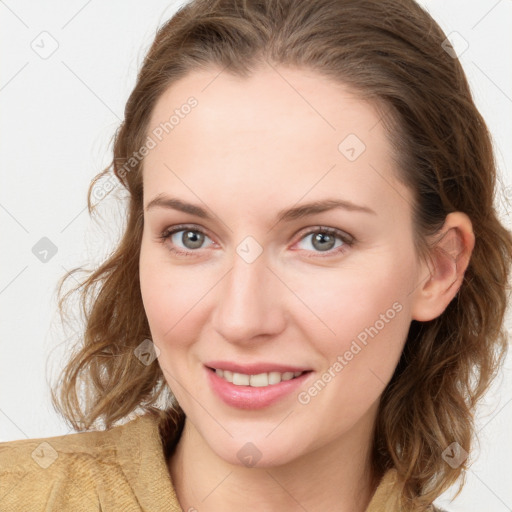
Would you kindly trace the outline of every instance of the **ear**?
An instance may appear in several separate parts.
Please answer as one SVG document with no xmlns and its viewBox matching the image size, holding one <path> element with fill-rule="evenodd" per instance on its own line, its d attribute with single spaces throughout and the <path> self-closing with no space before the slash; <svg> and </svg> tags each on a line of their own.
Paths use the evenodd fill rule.
<svg viewBox="0 0 512 512">
<path fill-rule="evenodd" d="M 421 263 L 411 311 L 412 319 L 420 321 L 428 321 L 440 316 L 457 293 L 462 283 L 475 243 L 475 239 L 471 222 L 468 216 L 461 212 L 453 212 L 447 215 L 443 227 L 430 242 L 429 261 Z"/>
</svg>

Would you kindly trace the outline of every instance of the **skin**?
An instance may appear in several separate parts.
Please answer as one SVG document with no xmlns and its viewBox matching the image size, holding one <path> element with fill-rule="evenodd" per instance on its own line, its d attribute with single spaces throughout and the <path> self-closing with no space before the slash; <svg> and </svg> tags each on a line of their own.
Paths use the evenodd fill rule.
<svg viewBox="0 0 512 512">
<path fill-rule="evenodd" d="M 365 511 L 377 484 L 369 465 L 369 450 L 379 399 L 398 362 L 412 320 L 428 321 L 441 314 L 459 289 L 475 241 L 467 215 L 456 211 L 448 216 L 431 263 L 420 260 L 414 250 L 410 191 L 396 180 L 391 148 L 377 110 L 348 90 L 309 71 L 261 66 L 250 78 L 240 79 L 218 69 L 195 71 L 173 84 L 159 99 L 153 111 L 148 134 L 193 95 L 199 104 L 151 150 L 144 160 L 144 229 L 140 258 L 141 290 L 160 368 L 187 417 L 182 437 L 167 464 L 182 508 L 204 511 L 233 510 Z M 226 405 L 209 389 L 203 363 L 220 359 L 245 363 L 265 361 L 308 367 L 313 370 L 299 391 L 305 391 L 345 353 L 359 334 L 379 320 L 395 303 L 401 308 L 309 403 L 299 403 L 296 392 L 261 410 L 243 410 Z M 337 208 L 294 220 L 276 222 L 278 211 L 326 198 L 345 199 L 372 209 L 374 214 Z M 159 206 L 147 209 L 148 203 L 161 193 L 207 208 L 213 220 Z M 186 223 L 207 232 L 202 246 L 194 249 L 182 241 L 183 231 L 162 242 L 159 237 L 167 228 Z M 335 228 L 356 239 L 352 246 L 337 238 L 335 248 L 313 245 L 314 233 L 322 232 L 321 226 Z M 337 147 L 349 134 L 355 134 L 367 147 L 355 161 L 349 161 Z M 263 252 L 250 264 L 235 251 L 248 235 L 255 239 Z M 246 467 L 236 455 L 250 441 L 262 455 L 255 467 Z M 190 253 L 186 256 L 170 252 L 172 248 Z M 334 254 L 338 246 L 345 246 L 343 253 Z"/>
</svg>

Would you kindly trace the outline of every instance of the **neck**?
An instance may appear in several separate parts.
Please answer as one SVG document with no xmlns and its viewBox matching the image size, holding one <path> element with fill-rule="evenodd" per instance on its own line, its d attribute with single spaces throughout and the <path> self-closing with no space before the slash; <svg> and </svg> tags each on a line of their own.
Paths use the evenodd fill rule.
<svg viewBox="0 0 512 512">
<path fill-rule="evenodd" d="M 189 420 L 185 420 L 184 429 L 174 452 L 169 459 L 168 465 L 175 490 L 183 510 L 198 510 L 202 512 L 251 509 L 266 512 L 281 510 L 312 512 L 330 510 L 341 512 L 364 512 L 376 488 L 377 476 L 371 472 L 369 447 L 372 439 L 372 429 L 359 424 L 339 438 L 284 465 L 260 468 L 240 466 L 228 463 L 213 452 Z"/>
</svg>

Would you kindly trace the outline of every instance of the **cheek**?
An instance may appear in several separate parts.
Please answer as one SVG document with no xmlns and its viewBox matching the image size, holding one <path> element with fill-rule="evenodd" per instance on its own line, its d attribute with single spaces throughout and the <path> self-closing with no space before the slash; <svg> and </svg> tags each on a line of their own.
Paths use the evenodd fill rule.
<svg viewBox="0 0 512 512">
<path fill-rule="evenodd" d="M 313 283 L 309 281 L 302 281 L 302 286 L 294 288 L 298 296 L 306 298 L 305 302 L 311 312 L 309 325 L 328 342 L 329 347 L 337 346 L 341 349 L 346 341 L 356 337 L 367 328 L 376 324 L 381 327 L 381 314 L 385 317 L 386 326 L 398 319 L 397 309 L 404 309 L 407 295 L 407 287 L 403 281 L 403 275 L 391 266 L 384 265 L 380 272 L 368 272 L 364 275 L 358 275 L 345 269 L 337 275 L 328 275 L 324 280 L 318 279 Z M 389 318 L 393 321 L 388 323 Z"/>
<path fill-rule="evenodd" d="M 315 287 L 304 285 L 297 293 L 308 298 L 308 305 L 315 314 L 305 327 L 309 339 L 314 340 L 315 350 L 323 355 L 325 379 L 336 383 L 328 386 L 333 394 L 331 398 L 337 403 L 349 406 L 356 410 L 367 405 L 378 397 L 391 377 L 400 357 L 410 325 L 411 282 L 414 270 L 406 255 L 388 255 L 372 266 L 367 265 L 364 274 L 356 269 L 345 269 L 337 275 L 318 281 Z"/>
<path fill-rule="evenodd" d="M 319 329 L 320 322 L 314 321 L 308 327 L 308 337 L 315 342 L 315 350 L 323 355 L 324 367 L 319 371 L 318 379 L 298 396 L 298 401 L 317 414 L 329 414 L 332 424 L 337 425 L 335 433 L 349 429 L 358 418 L 362 417 L 379 398 L 392 376 L 400 357 L 410 324 L 410 317 L 406 299 L 409 291 L 399 267 L 384 265 L 381 269 L 386 271 L 357 277 L 331 279 L 328 286 L 323 288 L 323 293 L 310 293 L 311 307 L 321 319 L 335 334 L 323 327 Z M 326 406 L 330 412 L 325 412 Z"/>
<path fill-rule="evenodd" d="M 185 367 L 184 360 L 187 355 L 186 349 L 188 341 L 191 337 L 182 331 L 188 324 L 189 317 L 186 313 L 186 306 L 191 298 L 187 298 L 186 294 L 194 294 L 189 288 L 185 287 L 179 280 L 180 273 L 174 270 L 162 260 L 161 251 L 145 248 L 142 243 L 140 262 L 140 284 L 143 303 L 150 329 L 152 341 L 158 349 L 158 363 L 168 384 L 178 400 L 187 398 L 180 395 L 180 387 L 177 383 L 182 381 L 179 369 Z"/>
<path fill-rule="evenodd" d="M 171 344 L 174 349 L 187 344 L 189 340 L 198 335 L 189 331 L 195 327 L 201 325 L 201 319 L 197 316 L 201 314 L 200 303 L 212 286 L 208 286 L 207 276 L 202 277 L 200 272 L 189 267 L 172 265 L 167 261 L 165 250 L 160 247 L 154 248 L 143 242 L 141 247 L 140 268 L 140 282 L 142 299 L 154 342 L 163 352 L 169 350 Z"/>
<path fill-rule="evenodd" d="M 166 313 L 173 310 L 172 296 L 169 292 L 167 278 L 155 255 L 155 251 L 150 248 L 142 241 L 139 268 L 141 293 L 146 314 L 154 338 L 158 338 L 158 333 L 165 328 L 164 323 L 166 323 Z"/>
</svg>

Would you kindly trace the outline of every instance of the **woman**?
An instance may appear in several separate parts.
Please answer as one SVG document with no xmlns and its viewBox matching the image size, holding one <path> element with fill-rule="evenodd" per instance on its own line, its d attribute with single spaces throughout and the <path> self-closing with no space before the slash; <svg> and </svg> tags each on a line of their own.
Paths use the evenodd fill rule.
<svg viewBox="0 0 512 512">
<path fill-rule="evenodd" d="M 496 174 L 489 134 L 473 102 L 461 65 L 445 47 L 446 36 L 430 16 L 411 0 L 335 1 L 197 1 L 188 4 L 160 29 L 142 67 L 115 140 L 113 162 L 91 185 L 89 200 L 101 199 L 112 186 L 112 172 L 129 193 L 129 214 L 124 237 L 111 257 L 87 279 L 81 292 L 88 321 L 82 346 L 72 357 L 53 396 L 55 404 L 76 430 L 94 430 L 60 437 L 4 443 L 0 448 L 2 510 L 65 510 L 270 510 L 403 511 L 434 510 L 432 502 L 463 475 L 473 435 L 472 412 L 498 369 L 507 344 L 503 326 L 512 251 L 512 235 L 499 222 L 493 204 Z"/>
</svg>

